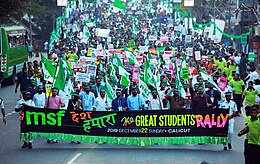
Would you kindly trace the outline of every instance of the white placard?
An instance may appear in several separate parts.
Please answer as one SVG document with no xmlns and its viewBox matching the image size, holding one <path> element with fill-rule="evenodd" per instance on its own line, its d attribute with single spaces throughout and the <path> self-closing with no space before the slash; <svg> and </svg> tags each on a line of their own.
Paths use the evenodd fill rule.
<svg viewBox="0 0 260 164">
<path fill-rule="evenodd" d="M 139 52 L 141 53 L 148 52 L 149 46 L 139 46 Z"/>
<path fill-rule="evenodd" d="M 109 44 L 108 46 L 108 50 L 110 50 L 114 49 L 114 45 L 113 44 Z"/>
<path fill-rule="evenodd" d="M 153 35 L 149 35 L 149 41 L 156 41 L 157 39 L 157 37 Z"/>
<path fill-rule="evenodd" d="M 174 31 L 181 31 L 181 27 L 177 26 L 175 26 L 174 29 Z"/>
<path fill-rule="evenodd" d="M 86 73 L 76 72 L 75 81 L 85 82 L 89 82 L 90 80 L 90 75 Z"/>
<path fill-rule="evenodd" d="M 197 61 L 201 60 L 201 52 L 199 51 L 195 51 L 195 58 Z"/>
<path fill-rule="evenodd" d="M 191 47 L 187 48 L 188 57 L 189 56 L 193 56 L 193 49 L 194 48 Z"/>
<path fill-rule="evenodd" d="M 65 8 L 67 4 L 67 0 L 57 0 L 57 6 L 65 6 Z"/>
<path fill-rule="evenodd" d="M 107 37 L 107 43 L 111 43 L 112 39 L 111 37 Z"/>
<path fill-rule="evenodd" d="M 184 0 L 184 6 L 188 7 L 189 6 L 194 6 L 194 0 Z"/>
<path fill-rule="evenodd" d="M 191 35 L 185 35 L 185 42 L 187 43 L 191 43 L 192 37 Z"/>
<path fill-rule="evenodd" d="M 89 77 L 95 77 L 96 73 L 97 67 L 96 65 L 88 65 L 87 68 L 87 74 L 91 76 Z"/>
<path fill-rule="evenodd" d="M 103 37 L 108 37 L 110 32 L 110 29 L 99 29 L 98 32 L 98 36 Z"/>
</svg>

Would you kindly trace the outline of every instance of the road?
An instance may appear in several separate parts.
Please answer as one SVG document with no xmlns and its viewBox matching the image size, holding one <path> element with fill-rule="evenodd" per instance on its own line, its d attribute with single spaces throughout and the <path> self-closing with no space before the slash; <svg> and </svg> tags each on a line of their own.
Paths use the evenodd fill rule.
<svg viewBox="0 0 260 164">
<path fill-rule="evenodd" d="M 1 141 L 0 142 L 0 163 L 11 164 L 33 164 L 37 163 L 42 164 L 87 164 L 103 164 L 101 163 L 126 164 L 151 164 L 155 163 L 170 164 L 199 164 L 204 161 L 211 164 L 229 164 L 233 163 L 240 164 L 244 163 L 243 154 L 243 144 L 244 138 L 240 138 L 234 135 L 233 140 L 233 150 L 223 151 L 223 145 L 163 145 L 165 146 L 158 145 L 143 147 L 119 145 L 97 144 L 74 144 L 67 142 L 60 142 L 56 144 L 47 144 L 46 139 L 38 138 L 33 142 L 33 149 L 21 149 L 22 144 L 19 140 L 19 119 L 18 114 L 14 112 L 14 107 L 15 103 L 19 98 L 19 94 L 14 94 L 14 85 L 11 86 L 5 86 L 0 89 L 0 97 L 4 98 L 5 102 L 5 108 L 7 115 L 7 126 L 3 125 L 0 121 Z M 244 125 L 244 116 L 234 118 L 236 119 L 235 132 L 237 133 Z M 0 117 L 0 118 L 2 122 L 2 117 Z"/>
</svg>

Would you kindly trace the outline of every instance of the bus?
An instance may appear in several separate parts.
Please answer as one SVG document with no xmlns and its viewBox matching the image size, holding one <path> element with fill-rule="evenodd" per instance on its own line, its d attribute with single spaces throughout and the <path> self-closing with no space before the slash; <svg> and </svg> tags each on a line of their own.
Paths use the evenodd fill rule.
<svg viewBox="0 0 260 164">
<path fill-rule="evenodd" d="M 16 83 L 15 82 L 16 75 L 21 73 L 24 65 L 28 60 L 28 51 L 27 44 L 26 29 L 22 26 L 7 26 L 5 27 L 0 27 L 0 70 L 3 75 L 4 79 L 4 83 L 12 84 Z"/>
</svg>

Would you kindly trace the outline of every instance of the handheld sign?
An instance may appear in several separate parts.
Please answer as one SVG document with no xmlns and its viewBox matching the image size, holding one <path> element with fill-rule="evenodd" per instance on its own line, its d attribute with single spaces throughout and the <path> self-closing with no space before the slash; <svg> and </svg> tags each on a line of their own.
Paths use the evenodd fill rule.
<svg viewBox="0 0 260 164">
<path fill-rule="evenodd" d="M 201 52 L 199 51 L 195 51 L 195 59 L 198 61 L 202 60 L 201 59 Z"/>
</svg>

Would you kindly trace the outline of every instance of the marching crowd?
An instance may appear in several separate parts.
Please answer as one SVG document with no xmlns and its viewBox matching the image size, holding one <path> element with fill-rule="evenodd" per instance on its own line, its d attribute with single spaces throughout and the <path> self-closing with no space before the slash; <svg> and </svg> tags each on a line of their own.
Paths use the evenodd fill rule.
<svg viewBox="0 0 260 164">
<path fill-rule="evenodd" d="M 198 33 L 186 28 L 181 18 L 174 19 L 172 15 L 166 12 L 163 6 L 157 7 L 160 3 L 154 0 L 150 6 L 144 7 L 143 3 L 133 6 L 129 3 L 126 7 L 126 11 L 113 12 L 110 3 L 90 3 L 79 1 L 69 1 L 70 5 L 66 9 L 66 18 L 61 26 L 60 38 L 53 41 L 48 52 L 48 60 L 57 65 L 59 59 L 63 57 L 74 65 L 82 58 L 94 56 L 88 54 L 90 47 L 102 47 L 103 55 L 95 55 L 93 60 L 88 62 L 97 66 L 95 74 L 87 81 L 76 81 L 74 76 L 70 77 L 74 89 L 73 93 L 67 93 L 55 87 L 51 87 L 51 92 L 47 94 L 46 84 L 51 84 L 44 77 L 42 63 L 37 61 L 29 62 L 24 66 L 22 74 L 18 76 L 15 93 L 19 86 L 22 97 L 15 106 L 16 111 L 20 112 L 24 105 L 33 106 L 39 108 L 61 109 L 91 111 L 123 111 L 146 110 L 199 110 L 223 108 L 229 110 L 229 115 L 228 145 L 224 145 L 224 150 L 232 149 L 232 134 L 234 133 L 235 117 L 244 113 L 248 116 L 246 120 L 246 127 L 239 132 L 238 136 L 248 133 L 246 142 L 245 155 L 246 160 L 254 161 L 259 151 L 259 126 L 260 79 L 253 62 L 248 61 L 246 54 L 224 44 L 214 43 L 205 35 Z M 150 54 L 157 62 L 151 69 L 151 76 L 158 77 L 157 86 L 147 82 L 150 96 L 144 97 L 142 88 L 137 80 L 131 80 L 128 86 L 122 85 L 122 76 L 117 70 L 115 76 L 112 75 L 112 67 L 113 57 L 105 52 L 111 43 L 115 49 L 127 49 L 124 47 L 130 47 L 129 40 L 135 40 L 135 45 L 129 49 L 133 55 L 143 56 L 143 60 L 126 67 L 129 79 L 133 79 L 135 65 L 140 69 L 139 77 L 148 69 L 144 65 Z M 110 29 L 109 39 L 96 35 L 98 29 Z M 188 78 L 179 75 L 183 59 L 188 69 Z M 212 58 L 197 60 L 194 55 L 194 51 L 199 51 L 204 56 L 211 56 Z M 107 83 L 111 85 L 115 94 L 113 99 L 108 98 Z M 172 51 L 176 46 L 176 50 L 168 60 L 164 60 L 164 51 Z M 156 51 L 139 52 L 139 46 L 146 46 Z M 161 36 L 168 37 L 168 41 L 162 43 L 158 40 Z M 3 100 L 0 100 L 0 105 L 3 116 L 5 116 Z M 150 34 L 157 37 L 156 41 L 151 41 L 147 38 Z M 185 35 L 192 35 L 191 42 L 185 42 Z M 33 148 L 29 141 L 24 143 L 23 147 Z M 190 56 L 188 52 L 189 47 L 194 48 Z M 205 78 L 202 74 L 209 75 L 210 80 Z M 93 23 L 87 26 L 85 22 Z M 176 64 L 177 68 L 171 69 Z M 177 31 L 175 26 L 179 27 Z M 172 22 L 173 26 L 169 26 Z M 3 117 L 6 124 L 6 119 Z"/>
</svg>

